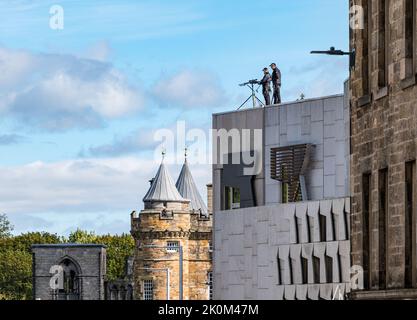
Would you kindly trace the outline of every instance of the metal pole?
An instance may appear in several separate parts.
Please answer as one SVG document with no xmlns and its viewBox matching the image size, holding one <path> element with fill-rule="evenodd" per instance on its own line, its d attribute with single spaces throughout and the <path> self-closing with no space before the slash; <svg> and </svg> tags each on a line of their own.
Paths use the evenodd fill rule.
<svg viewBox="0 0 417 320">
<path fill-rule="evenodd" d="M 183 247 L 180 245 L 178 249 L 179 249 L 179 300 L 183 300 Z M 145 245 L 144 245 L 142 245 L 141 248 L 160 249 L 168 249 L 168 247 L 166 246 Z"/>
<path fill-rule="evenodd" d="M 179 287 L 179 300 L 183 300 L 183 248 L 180 244 L 179 249 Z"/>
<path fill-rule="evenodd" d="M 166 269 L 167 275 L 167 301 L 171 300 L 170 299 L 170 269 L 168 268 Z"/>
<path fill-rule="evenodd" d="M 253 108 L 256 108 L 256 96 L 254 88 L 254 87 L 253 83 L 251 86 L 252 94 Z"/>
</svg>

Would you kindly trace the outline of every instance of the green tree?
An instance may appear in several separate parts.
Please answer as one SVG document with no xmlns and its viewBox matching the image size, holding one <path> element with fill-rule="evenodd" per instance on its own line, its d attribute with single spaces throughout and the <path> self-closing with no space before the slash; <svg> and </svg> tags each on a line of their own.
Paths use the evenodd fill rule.
<svg viewBox="0 0 417 320">
<path fill-rule="evenodd" d="M 29 233 L 25 233 L 17 236 L 6 238 L 0 239 L 0 251 L 9 250 L 18 250 L 25 251 L 29 253 L 31 252 L 31 246 L 34 244 L 55 244 L 62 243 L 63 239 L 56 234 L 52 234 L 45 232 L 31 232 Z"/>
<path fill-rule="evenodd" d="M 107 256 L 107 278 L 111 281 L 125 277 L 126 264 L 127 258 L 133 254 L 134 248 L 134 241 L 130 234 L 114 235 L 102 235 L 98 236 L 93 232 L 84 231 L 79 229 L 69 235 L 68 240 L 69 243 L 92 244 L 101 244 L 106 246 Z"/>
<path fill-rule="evenodd" d="M 71 233 L 68 238 L 68 242 L 70 243 L 87 244 L 97 244 L 97 237 L 94 232 L 90 232 L 78 229 L 76 231 Z"/>
<path fill-rule="evenodd" d="M 0 214 L 0 239 L 3 238 L 10 237 L 13 230 L 13 227 L 5 214 Z"/>
<path fill-rule="evenodd" d="M 91 244 L 102 244 L 106 246 L 107 250 L 107 279 L 113 280 L 125 277 L 126 259 L 134 253 L 134 240 L 129 234 L 115 235 L 97 235 L 93 232 L 89 232 L 81 230 L 77 230 L 65 238 L 57 235 L 44 232 L 37 232 L 27 233 L 16 236 L 9 235 L 4 237 L 0 237 L 0 300 L 5 299 L 32 299 L 32 263 L 31 246 L 35 244 L 49 244 L 68 243 Z"/>
<path fill-rule="evenodd" d="M 20 250 L 5 250 L 0 252 L 0 299 L 15 300 L 26 300 L 32 298 L 32 257 L 30 253 Z"/>
<path fill-rule="evenodd" d="M 17 300 L 28 299 L 32 299 L 32 261 L 31 246 L 34 244 L 54 244 L 62 242 L 62 238 L 54 234 L 43 232 L 37 232 L 33 233 L 27 233 L 12 237 L 0 238 L 0 299 Z"/>
<path fill-rule="evenodd" d="M 108 280 L 112 281 L 126 277 L 126 266 L 127 258 L 133 255 L 134 249 L 134 241 L 131 235 L 127 234 L 120 235 L 115 235 L 117 236 L 109 235 L 100 236 L 97 238 L 97 242 L 106 245 L 107 249 L 107 276 Z"/>
</svg>

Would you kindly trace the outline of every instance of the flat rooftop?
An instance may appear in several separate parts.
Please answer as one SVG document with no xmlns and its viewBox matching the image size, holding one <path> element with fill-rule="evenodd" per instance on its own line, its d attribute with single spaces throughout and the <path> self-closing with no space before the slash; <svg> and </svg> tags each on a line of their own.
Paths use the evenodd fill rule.
<svg viewBox="0 0 417 320">
<path fill-rule="evenodd" d="M 292 105 L 307 103 L 315 101 L 324 100 L 334 98 L 339 98 L 344 97 L 344 94 L 335 94 L 333 95 L 326 96 L 311 98 L 305 99 L 288 102 L 266 106 L 266 108 L 278 107 L 282 107 Z M 256 108 L 248 108 L 237 110 L 228 111 L 216 113 L 213 114 L 213 116 L 217 116 L 235 113 L 252 111 L 254 110 L 263 109 L 263 107 L 258 107 Z"/>
</svg>

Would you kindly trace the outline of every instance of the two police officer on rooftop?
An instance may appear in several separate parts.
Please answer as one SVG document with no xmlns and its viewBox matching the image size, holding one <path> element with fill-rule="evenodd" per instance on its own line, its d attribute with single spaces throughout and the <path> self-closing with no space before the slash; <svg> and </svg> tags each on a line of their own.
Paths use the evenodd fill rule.
<svg viewBox="0 0 417 320">
<path fill-rule="evenodd" d="M 262 87 L 262 91 L 265 101 L 265 105 L 271 105 L 271 94 L 270 96 L 271 88 L 270 84 L 272 81 L 273 89 L 273 104 L 281 104 L 281 96 L 280 92 L 281 86 L 281 73 L 276 64 L 272 63 L 270 66 L 272 70 L 272 77 L 268 68 L 263 68 L 264 75 L 263 79 L 259 83 Z"/>
</svg>

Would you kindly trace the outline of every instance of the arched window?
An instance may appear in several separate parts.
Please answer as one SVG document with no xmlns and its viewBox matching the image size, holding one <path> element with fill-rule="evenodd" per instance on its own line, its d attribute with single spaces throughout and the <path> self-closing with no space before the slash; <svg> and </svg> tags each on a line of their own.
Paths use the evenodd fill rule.
<svg viewBox="0 0 417 320">
<path fill-rule="evenodd" d="M 55 300 L 80 300 L 81 286 L 80 277 L 81 271 L 77 265 L 69 258 L 64 258 L 59 265 L 62 271 L 60 276 L 62 277 L 62 286 L 54 291 L 53 295 Z"/>
</svg>

